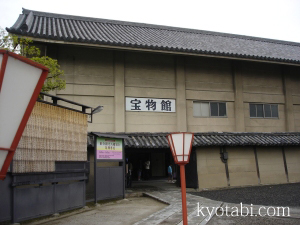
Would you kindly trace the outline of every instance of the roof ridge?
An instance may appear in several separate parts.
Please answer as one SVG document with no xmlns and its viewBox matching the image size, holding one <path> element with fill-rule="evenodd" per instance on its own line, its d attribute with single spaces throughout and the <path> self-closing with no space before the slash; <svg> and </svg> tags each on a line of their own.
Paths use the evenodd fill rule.
<svg viewBox="0 0 300 225">
<path fill-rule="evenodd" d="M 256 41 L 263 42 L 272 43 L 291 46 L 296 46 L 300 47 L 300 43 L 273 39 L 257 37 L 242 35 L 236 34 L 224 33 L 212 31 L 208 31 L 189 28 L 185 28 L 161 25 L 142 23 L 136 22 L 132 22 L 116 20 L 105 19 L 101 18 L 89 17 L 70 15 L 54 13 L 38 11 L 31 10 L 23 8 L 23 14 L 28 14 L 32 13 L 37 16 L 45 16 L 43 17 L 51 16 L 56 18 L 69 19 L 81 20 L 86 21 L 88 20 L 92 22 L 106 23 L 110 24 L 128 26 L 134 26 L 146 28 L 179 32 L 186 33 L 198 34 L 216 36 L 224 37 L 229 38 L 235 38 L 239 39 Z"/>
</svg>

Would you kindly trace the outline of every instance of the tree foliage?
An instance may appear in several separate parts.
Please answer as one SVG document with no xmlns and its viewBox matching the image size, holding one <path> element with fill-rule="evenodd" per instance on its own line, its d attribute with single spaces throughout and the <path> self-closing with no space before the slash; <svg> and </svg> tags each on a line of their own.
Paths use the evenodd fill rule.
<svg viewBox="0 0 300 225">
<path fill-rule="evenodd" d="M 0 49 L 3 49 L 8 50 L 14 52 L 16 52 L 17 45 L 18 39 L 18 37 L 7 33 L 4 29 L 0 27 Z"/>
<path fill-rule="evenodd" d="M 29 38 L 18 37 L 18 36 L 8 33 L 0 27 L 0 49 L 3 49 L 19 54 L 45 66 L 49 69 L 49 73 L 43 86 L 42 92 L 48 92 L 52 90 L 62 90 L 66 88 L 66 83 L 64 78 L 64 71 L 61 70 L 57 60 L 51 58 L 47 56 L 40 56 L 40 49 L 33 45 L 33 41 Z"/>
</svg>

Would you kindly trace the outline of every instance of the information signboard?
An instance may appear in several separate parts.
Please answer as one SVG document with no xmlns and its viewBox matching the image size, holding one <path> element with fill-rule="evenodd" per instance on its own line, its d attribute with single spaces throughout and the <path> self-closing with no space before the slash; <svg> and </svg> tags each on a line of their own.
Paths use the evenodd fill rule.
<svg viewBox="0 0 300 225">
<path fill-rule="evenodd" d="M 123 150 L 122 139 L 112 138 L 101 137 L 97 137 L 97 142 L 96 159 L 99 160 L 122 160 L 123 158 Z"/>
<path fill-rule="evenodd" d="M 146 98 L 126 97 L 126 111 L 154 112 L 172 113 L 176 112 L 176 110 L 175 99 L 164 99 L 150 98 Z"/>
</svg>

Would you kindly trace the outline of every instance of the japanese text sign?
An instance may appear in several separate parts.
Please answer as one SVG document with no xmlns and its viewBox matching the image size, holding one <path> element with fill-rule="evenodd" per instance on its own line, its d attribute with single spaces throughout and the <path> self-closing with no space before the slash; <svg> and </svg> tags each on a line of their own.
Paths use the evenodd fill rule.
<svg viewBox="0 0 300 225">
<path fill-rule="evenodd" d="M 153 112 L 176 112 L 176 108 L 175 101 L 174 99 L 165 99 L 145 98 L 138 98 L 126 97 L 126 111 L 134 111 Z"/>
<path fill-rule="evenodd" d="M 98 137 L 97 140 L 97 160 L 101 159 L 104 160 L 111 159 L 116 160 L 120 159 L 121 161 L 123 158 L 123 152 L 122 139 L 108 138 L 102 138 Z"/>
</svg>

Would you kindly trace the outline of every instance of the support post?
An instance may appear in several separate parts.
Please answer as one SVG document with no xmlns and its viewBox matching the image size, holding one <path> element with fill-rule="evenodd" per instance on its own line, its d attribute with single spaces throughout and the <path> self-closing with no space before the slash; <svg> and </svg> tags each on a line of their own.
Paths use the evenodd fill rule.
<svg viewBox="0 0 300 225">
<path fill-rule="evenodd" d="M 187 225 L 188 224 L 187 219 L 187 211 L 186 194 L 186 185 L 185 170 L 185 166 L 184 164 L 180 164 L 180 176 L 181 184 L 182 200 L 182 211 L 183 225 Z"/>
<path fill-rule="evenodd" d="M 123 157 L 122 165 L 123 169 L 123 177 L 122 175 L 123 179 L 123 199 L 125 199 L 125 168 L 126 164 L 125 153 L 125 143 L 124 138 L 122 139 Z"/>
<path fill-rule="evenodd" d="M 114 121 L 114 131 L 117 132 L 124 132 L 126 131 L 125 124 L 125 57 L 124 52 L 115 52 L 114 59 L 114 84 L 115 86 L 114 91 L 115 89 L 114 96 L 115 99 L 114 104 L 114 114 L 115 112 Z"/>
<path fill-rule="evenodd" d="M 235 131 L 238 132 L 245 132 L 245 123 L 244 108 L 243 89 L 243 77 L 241 69 L 241 64 L 237 62 L 234 62 L 232 66 L 233 79 L 234 89 L 235 100 L 234 104 L 235 116 Z"/>
<path fill-rule="evenodd" d="M 176 86 L 176 102 L 177 122 L 177 130 L 182 132 L 186 132 L 187 130 L 187 123 L 186 98 L 186 91 L 185 70 L 185 65 L 184 58 L 180 56 L 175 58 L 175 66 Z"/>
<path fill-rule="evenodd" d="M 96 156 L 97 152 L 97 138 L 94 134 L 94 196 L 95 200 L 94 201 L 96 206 L 97 202 L 97 154 Z"/>
<path fill-rule="evenodd" d="M 56 186 L 57 182 L 53 182 L 52 184 L 53 190 L 53 200 L 54 204 L 53 205 L 53 214 L 57 213 L 57 209 L 55 199 L 56 193 L 57 189 L 56 191 Z"/>
<path fill-rule="evenodd" d="M 290 73 L 289 68 L 285 67 L 282 67 L 283 87 L 284 94 L 285 100 L 285 111 L 286 127 L 286 131 L 288 132 L 292 132 L 296 131 L 295 126 L 294 110 L 293 99 L 293 95 L 292 91 L 293 83 L 292 75 Z"/>
<path fill-rule="evenodd" d="M 14 185 L 12 188 L 12 216 L 11 220 L 12 224 L 15 224 L 16 222 L 16 188 Z M 15 181 L 15 176 L 13 176 L 13 180 Z"/>
</svg>

